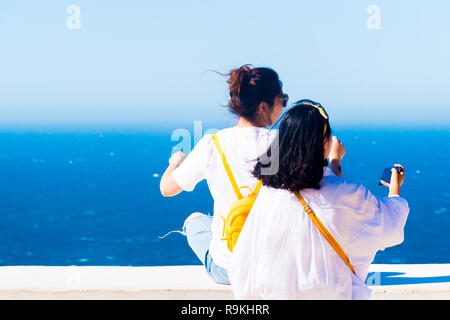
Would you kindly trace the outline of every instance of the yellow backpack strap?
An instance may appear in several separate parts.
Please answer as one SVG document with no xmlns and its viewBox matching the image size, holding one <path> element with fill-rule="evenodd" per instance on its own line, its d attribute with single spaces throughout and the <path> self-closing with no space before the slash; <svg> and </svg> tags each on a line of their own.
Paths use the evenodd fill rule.
<svg viewBox="0 0 450 320">
<path fill-rule="evenodd" d="M 259 180 L 256 186 L 255 187 L 254 191 L 253 189 L 253 194 L 256 196 L 259 192 L 260 189 L 262 185 L 262 180 Z"/>
<path fill-rule="evenodd" d="M 224 153 L 220 145 L 216 134 L 213 134 L 212 137 L 218 151 L 221 158 L 226 171 L 231 184 L 236 195 L 238 199 L 242 199 L 243 197 L 233 175 L 225 157 Z"/>
<path fill-rule="evenodd" d="M 354 275 L 355 273 L 354 269 L 345 253 L 341 247 L 318 218 L 312 210 L 307 204 L 303 198 L 298 192 L 294 192 L 294 193 L 303 206 L 306 212 L 319 230 L 328 242 L 340 257 L 352 272 Z"/>
</svg>

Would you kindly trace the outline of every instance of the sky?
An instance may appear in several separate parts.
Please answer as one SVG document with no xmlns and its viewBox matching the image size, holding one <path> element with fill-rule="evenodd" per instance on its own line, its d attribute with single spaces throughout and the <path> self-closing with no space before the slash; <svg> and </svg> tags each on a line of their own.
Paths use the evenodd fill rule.
<svg viewBox="0 0 450 320">
<path fill-rule="evenodd" d="M 207 70 L 225 73 L 244 64 L 269 67 L 277 71 L 292 102 L 304 98 L 319 101 L 329 113 L 332 124 L 365 127 L 450 127 L 450 1 L 358 0 L 279 1 L 249 0 L 129 1 L 83 0 L 23 1 L 2 1 L 0 8 L 0 127 L 74 126 L 171 127 L 196 120 L 219 125 L 228 125 L 235 121 L 225 106 L 228 98 L 226 78 Z"/>
</svg>

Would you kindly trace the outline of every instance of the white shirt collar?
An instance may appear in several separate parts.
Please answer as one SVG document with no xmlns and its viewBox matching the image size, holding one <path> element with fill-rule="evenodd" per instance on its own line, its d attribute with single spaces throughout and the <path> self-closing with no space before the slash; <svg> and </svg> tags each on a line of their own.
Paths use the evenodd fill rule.
<svg viewBox="0 0 450 320">
<path fill-rule="evenodd" d="M 334 175 L 333 171 L 328 167 L 324 167 L 324 171 L 323 176 L 327 176 Z"/>
</svg>

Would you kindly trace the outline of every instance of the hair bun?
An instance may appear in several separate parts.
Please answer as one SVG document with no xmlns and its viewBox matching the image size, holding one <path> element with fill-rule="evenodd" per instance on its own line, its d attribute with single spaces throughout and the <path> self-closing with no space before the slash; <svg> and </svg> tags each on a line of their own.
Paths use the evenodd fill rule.
<svg viewBox="0 0 450 320">
<path fill-rule="evenodd" d="M 252 78 L 252 70 L 249 65 L 245 65 L 237 69 L 232 70 L 230 73 L 230 77 L 228 81 L 228 82 L 230 86 L 230 94 L 240 95 L 241 92 L 244 87 L 248 85 Z"/>
<path fill-rule="evenodd" d="M 250 64 L 246 64 L 236 69 L 230 70 L 228 82 L 229 86 L 230 100 L 228 105 L 233 113 L 239 116 L 242 116 L 248 119 L 253 119 L 260 101 L 265 101 L 271 105 L 273 104 L 275 97 L 282 92 L 280 82 L 276 72 L 268 68 L 256 68 Z"/>
</svg>

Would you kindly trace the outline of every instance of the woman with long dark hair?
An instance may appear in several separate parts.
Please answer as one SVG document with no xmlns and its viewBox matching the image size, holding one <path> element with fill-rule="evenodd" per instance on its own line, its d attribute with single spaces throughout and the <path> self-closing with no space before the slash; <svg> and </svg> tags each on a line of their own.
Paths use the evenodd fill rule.
<svg viewBox="0 0 450 320">
<path fill-rule="evenodd" d="M 261 179 L 263 185 L 241 232 L 233 253 L 229 274 L 235 297 L 239 299 L 367 299 L 370 295 L 370 290 L 364 283 L 370 265 L 377 251 L 401 243 L 404 237 L 404 227 L 409 211 L 408 202 L 400 196 L 400 187 L 404 180 L 404 168 L 399 164 L 400 174 L 393 167 L 390 181 L 382 182 L 390 189 L 387 197 L 376 197 L 362 185 L 351 182 L 335 174 L 326 166 L 328 158 L 337 169 L 345 153 L 345 148 L 336 137 L 332 137 L 328 115 L 319 103 L 309 100 L 303 100 L 296 103 L 283 117 L 278 131 L 279 139 L 275 139 L 268 152 L 278 151 L 278 171 L 270 175 L 264 172 L 270 163 L 257 162 L 253 172 L 257 179 Z"/>
<path fill-rule="evenodd" d="M 189 245 L 205 267 L 210 277 L 218 283 L 229 284 L 227 272 L 231 258 L 231 253 L 222 239 L 223 235 L 223 219 L 226 219 L 232 204 L 237 198 L 222 160 L 211 134 L 206 134 L 197 144 L 187 157 L 181 152 L 177 152 L 170 158 L 168 167 L 161 180 L 160 187 L 162 195 L 167 197 L 176 195 L 183 191 L 192 191 L 197 183 L 206 178 L 212 196 L 214 200 L 214 215 L 210 216 L 197 212 L 190 215 L 186 220 L 183 228 L 186 234 Z M 276 72 L 269 68 L 256 68 L 246 65 L 231 71 L 228 79 L 230 99 L 228 106 L 230 111 L 238 117 L 238 122 L 236 126 L 220 130 L 214 137 L 220 145 L 228 163 L 237 185 L 252 188 L 256 186 L 257 180 L 251 173 L 260 152 L 268 148 L 277 133 L 266 128 L 276 123 L 283 109 L 287 105 L 288 96 L 282 92 L 282 85 Z"/>
</svg>

